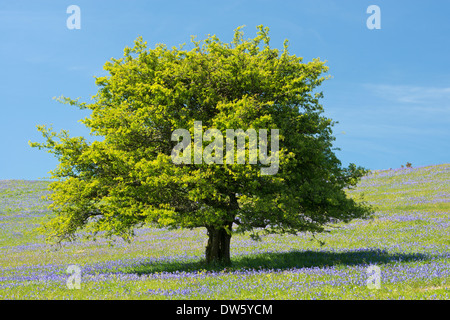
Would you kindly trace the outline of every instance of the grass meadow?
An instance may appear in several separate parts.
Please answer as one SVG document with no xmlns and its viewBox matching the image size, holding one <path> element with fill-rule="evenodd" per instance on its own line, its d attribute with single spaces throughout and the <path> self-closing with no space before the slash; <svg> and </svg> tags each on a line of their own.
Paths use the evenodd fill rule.
<svg viewBox="0 0 450 320">
<path fill-rule="evenodd" d="M 45 181 L 0 180 L 0 299 L 153 299 L 281 299 L 285 300 L 310 299 L 395 299 L 427 299 L 448 300 L 450 295 L 450 164 L 432 166 L 375 171 L 363 178 L 356 189 L 348 191 L 349 195 L 358 199 L 363 194 L 366 201 L 376 207 L 374 220 L 355 220 L 350 223 L 330 226 L 330 232 L 316 236 L 324 245 L 312 239 L 312 234 L 266 236 L 259 242 L 251 240 L 247 235 L 233 235 L 231 247 L 233 266 L 228 268 L 208 268 L 202 262 L 207 237 L 205 229 L 177 230 L 143 228 L 136 230 L 136 238 L 130 243 L 117 239 L 112 243 L 106 239 L 88 240 L 81 239 L 58 248 L 46 243 L 42 235 L 36 234 L 35 229 L 51 215 L 42 196 L 47 193 Z M 79 267 L 80 289 L 70 289 L 66 282 L 74 277 L 66 270 L 71 264 Z M 379 267 L 379 277 L 368 270 L 372 266 Z"/>
</svg>

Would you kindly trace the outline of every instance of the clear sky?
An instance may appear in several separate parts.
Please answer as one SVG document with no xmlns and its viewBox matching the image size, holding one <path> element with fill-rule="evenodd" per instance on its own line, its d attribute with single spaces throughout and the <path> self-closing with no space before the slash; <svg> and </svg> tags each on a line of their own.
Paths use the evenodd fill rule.
<svg viewBox="0 0 450 320">
<path fill-rule="evenodd" d="M 16 0 L 0 2 L 0 179 L 36 179 L 48 177 L 48 171 L 56 167 L 58 161 L 50 154 L 28 146 L 28 141 L 44 141 L 35 126 L 39 124 L 52 124 L 55 130 L 68 129 L 72 136 L 88 135 L 88 130 L 78 121 L 89 113 L 55 102 L 52 98 L 62 95 L 88 102 L 97 91 L 93 77 L 104 75 L 103 66 L 110 58 L 122 58 L 124 46 L 132 46 L 137 36 L 142 36 L 152 48 L 158 43 L 164 43 L 171 47 L 184 43 L 189 44 L 191 35 L 197 35 L 197 39 L 204 39 L 207 34 L 216 34 L 222 41 L 231 42 L 235 28 L 244 24 L 245 39 L 256 36 L 256 26 L 262 24 L 270 28 L 271 46 L 282 48 L 284 38 L 289 40 L 291 53 L 304 57 L 305 62 L 317 57 L 327 61 L 332 78 L 324 83 L 320 89 L 325 94 L 322 102 L 326 115 L 339 123 L 334 127 L 335 143 L 341 150 L 336 152 L 344 165 L 352 162 L 370 169 L 398 168 L 408 162 L 415 166 L 450 163 L 450 1 L 372 0 L 216 1 L 211 1 L 77 0 L 66 1 Z M 67 20 L 72 14 L 66 12 L 70 4 L 80 7 L 80 29 L 68 29 Z M 373 12 L 367 13 L 369 5 L 377 5 L 380 9 L 380 29 L 368 29 L 366 22 Z"/>
</svg>

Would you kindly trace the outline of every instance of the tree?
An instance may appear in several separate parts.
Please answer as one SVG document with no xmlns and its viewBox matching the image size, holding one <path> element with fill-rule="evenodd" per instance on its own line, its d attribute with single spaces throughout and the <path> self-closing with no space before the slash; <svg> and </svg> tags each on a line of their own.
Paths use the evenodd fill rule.
<svg viewBox="0 0 450 320">
<path fill-rule="evenodd" d="M 93 234 L 101 232 L 106 236 L 118 236 L 131 240 L 134 229 L 148 223 L 158 227 L 206 228 L 208 236 L 205 258 L 208 263 L 230 264 L 230 240 L 233 232 L 249 232 L 255 239 L 266 233 L 324 232 L 328 224 L 370 217 L 371 207 L 347 197 L 345 189 L 354 187 L 367 170 L 352 164 L 345 169 L 333 152 L 332 120 L 322 116 L 323 108 L 319 103 L 322 93 L 313 91 L 325 80 L 328 68 L 319 58 L 304 64 L 302 58 L 289 54 L 286 39 L 282 51 L 270 48 L 268 29 L 258 25 L 255 39 L 244 40 L 241 28 L 236 28 L 232 43 L 225 43 L 210 35 L 203 41 L 191 40 L 193 47 L 189 52 L 183 45 L 169 49 L 162 43 L 149 50 L 141 37 L 136 40 L 133 48 L 125 47 L 123 58 L 109 60 L 103 67 L 110 75 L 96 78 L 96 85 L 100 88 L 90 104 L 60 96 L 60 102 L 91 110 L 91 115 L 81 120 L 91 131 L 91 136 L 100 137 L 91 143 L 83 137 L 70 137 L 66 130 L 56 134 L 50 126 L 37 126 L 45 139 L 44 143 L 30 142 L 31 146 L 46 149 L 60 160 L 58 167 L 50 172 L 52 180 L 49 197 L 55 216 L 45 227 L 49 237 L 58 241 L 73 240 L 83 227 Z M 222 163 L 195 162 L 196 153 L 187 153 L 195 148 L 201 152 L 214 147 L 213 158 L 220 154 L 218 135 L 204 139 L 199 145 L 189 140 L 178 153 L 193 162 L 175 163 L 171 155 L 181 142 L 172 135 L 178 129 L 185 129 L 194 134 L 195 125 L 200 123 L 205 136 L 208 128 L 214 128 L 225 137 L 228 129 L 239 129 L 248 134 L 244 144 L 250 160 L 251 130 L 259 131 L 259 139 L 264 138 L 261 130 L 278 129 L 279 149 L 271 151 L 271 156 L 277 157 L 277 169 L 273 174 L 263 174 L 264 163 L 237 163 L 238 151 Z M 275 140 L 273 135 L 264 140 L 268 146 Z"/>
</svg>

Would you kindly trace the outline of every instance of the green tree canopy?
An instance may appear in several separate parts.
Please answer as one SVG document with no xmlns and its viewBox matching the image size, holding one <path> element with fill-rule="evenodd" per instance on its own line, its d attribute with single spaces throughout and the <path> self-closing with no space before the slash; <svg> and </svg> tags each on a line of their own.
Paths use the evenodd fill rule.
<svg viewBox="0 0 450 320">
<path fill-rule="evenodd" d="M 244 40 L 241 28 L 236 29 L 232 43 L 225 43 L 210 35 L 202 41 L 191 40 L 191 50 L 184 49 L 184 45 L 169 49 L 162 43 L 149 50 L 141 37 L 136 40 L 133 48 L 125 48 L 123 58 L 109 60 L 103 67 L 110 75 L 96 78 L 98 90 L 91 103 L 83 103 L 60 96 L 59 101 L 91 110 L 90 116 L 81 120 L 98 139 L 91 143 L 83 137 L 70 137 L 66 130 L 56 134 L 50 126 L 38 126 L 45 139 L 44 143 L 30 142 L 31 146 L 46 149 L 57 157 L 59 164 L 51 173 L 51 209 L 57 214 L 45 227 L 50 238 L 60 241 L 73 240 L 81 228 L 108 236 L 118 235 L 130 240 L 134 229 L 148 223 L 161 227 L 207 228 L 208 237 L 205 257 L 207 262 L 230 263 L 230 240 L 233 232 L 247 232 L 256 237 L 261 233 L 324 232 L 327 224 L 369 217 L 371 208 L 346 196 L 345 189 L 355 186 L 366 170 L 353 164 L 344 169 L 333 151 L 332 120 L 323 116 L 323 107 L 318 103 L 323 93 L 314 91 L 324 80 L 328 68 L 319 58 L 305 64 L 301 58 L 289 53 L 286 40 L 282 52 L 269 46 L 268 27 L 258 26 L 255 39 Z M 261 163 L 186 163 L 174 163 L 171 156 L 178 142 L 171 134 L 178 129 L 187 129 L 194 136 L 194 121 L 201 122 L 203 132 L 210 128 L 218 129 L 225 138 L 227 129 L 256 130 L 277 129 L 279 133 L 279 150 L 271 150 L 272 156 L 278 156 L 276 174 L 263 174 L 261 169 L 268 166 Z M 208 149 L 213 143 L 204 139 L 200 148 Z M 269 135 L 267 145 L 275 140 Z M 248 136 L 246 147 L 252 142 Z"/>
</svg>

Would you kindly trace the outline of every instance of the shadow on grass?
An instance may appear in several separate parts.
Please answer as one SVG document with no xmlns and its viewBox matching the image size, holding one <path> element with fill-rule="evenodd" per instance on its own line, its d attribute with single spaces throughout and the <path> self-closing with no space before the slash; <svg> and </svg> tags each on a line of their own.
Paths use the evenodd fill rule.
<svg viewBox="0 0 450 320">
<path fill-rule="evenodd" d="M 174 272 L 227 271 L 250 270 L 254 269 L 258 270 L 265 269 L 283 270 L 295 268 L 322 267 L 343 266 L 341 267 L 356 265 L 386 264 L 399 261 L 404 262 L 425 260 L 429 258 L 426 255 L 418 253 L 409 254 L 403 253 L 389 253 L 386 251 L 375 249 L 342 252 L 322 251 L 294 251 L 278 253 L 266 253 L 232 257 L 232 266 L 214 265 L 208 265 L 203 261 L 195 261 L 183 262 L 179 261 L 144 264 L 134 266 L 121 271 L 125 273 L 144 274 L 150 274 L 160 272 Z"/>
</svg>

